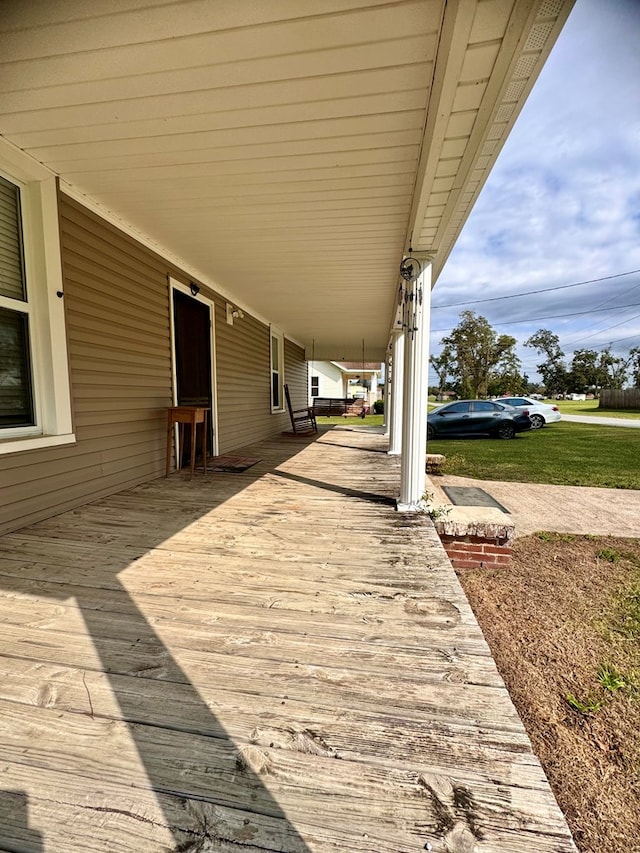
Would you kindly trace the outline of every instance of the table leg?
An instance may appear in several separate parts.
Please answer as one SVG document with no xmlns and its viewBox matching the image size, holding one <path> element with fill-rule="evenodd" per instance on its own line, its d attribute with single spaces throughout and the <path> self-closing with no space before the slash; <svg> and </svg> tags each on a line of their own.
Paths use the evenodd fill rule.
<svg viewBox="0 0 640 853">
<path fill-rule="evenodd" d="M 196 442 L 196 415 L 194 415 L 191 422 L 191 472 L 190 479 L 193 479 L 195 468 Z"/>
<path fill-rule="evenodd" d="M 171 460 L 173 424 L 170 412 L 168 416 L 167 435 L 166 460 L 166 472 L 165 476 L 168 477 L 170 472 L 170 468 Z"/>
<path fill-rule="evenodd" d="M 179 432 L 178 449 L 176 466 L 176 470 L 180 472 L 182 465 L 182 461 L 184 449 L 184 422 L 179 422 Z"/>
<path fill-rule="evenodd" d="M 203 464 L 204 474 L 207 475 L 207 435 L 208 431 L 207 426 L 207 412 L 205 409 L 203 420 Z"/>
</svg>

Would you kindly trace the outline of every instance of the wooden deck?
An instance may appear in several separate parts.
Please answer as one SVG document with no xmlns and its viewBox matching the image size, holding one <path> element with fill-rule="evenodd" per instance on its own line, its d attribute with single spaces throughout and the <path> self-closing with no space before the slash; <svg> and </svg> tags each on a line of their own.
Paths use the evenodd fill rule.
<svg viewBox="0 0 640 853">
<path fill-rule="evenodd" d="M 0 538 L 0 717 L 0 850 L 43 853 L 144 853 L 213 851 L 407 853 L 429 849 L 438 853 L 564 853 L 575 848 L 456 578 L 427 516 L 397 514 L 391 499 L 398 486 L 398 461 L 386 456 L 384 437 L 360 429 L 334 428 L 312 440 L 282 437 L 241 451 L 264 460 L 244 473 L 180 474 L 136 488 Z"/>
</svg>

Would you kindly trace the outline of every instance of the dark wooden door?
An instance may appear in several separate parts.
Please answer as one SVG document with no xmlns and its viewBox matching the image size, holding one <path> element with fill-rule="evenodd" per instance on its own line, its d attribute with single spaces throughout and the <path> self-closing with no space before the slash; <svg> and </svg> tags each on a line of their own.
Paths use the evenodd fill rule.
<svg viewBox="0 0 640 853">
<path fill-rule="evenodd" d="M 173 290 L 174 323 L 174 337 L 176 372 L 177 405 L 195 405 L 209 407 L 208 430 L 209 434 L 207 440 L 208 447 L 212 448 L 212 427 L 213 421 L 212 392 L 211 313 L 209 306 L 182 292 Z M 190 444 L 189 425 L 185 429 L 185 438 L 182 465 L 187 464 Z M 197 455 L 201 453 L 200 429 L 198 431 Z"/>
</svg>

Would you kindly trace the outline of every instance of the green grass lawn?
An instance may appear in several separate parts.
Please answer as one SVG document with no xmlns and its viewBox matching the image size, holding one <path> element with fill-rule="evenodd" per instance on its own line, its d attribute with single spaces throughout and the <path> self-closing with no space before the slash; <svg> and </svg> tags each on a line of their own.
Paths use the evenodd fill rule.
<svg viewBox="0 0 640 853">
<path fill-rule="evenodd" d="M 446 473 L 488 480 L 495 480 L 632 489 L 640 489 L 640 430 L 587 424 L 561 422 L 542 429 L 521 434 L 513 440 L 504 440 L 483 438 L 435 440 L 428 443 L 429 453 L 441 453 L 447 456 Z"/>
<path fill-rule="evenodd" d="M 625 410 L 605 408 L 599 408 L 597 400 L 577 401 L 563 400 L 545 400 L 542 402 L 558 406 L 561 413 L 579 415 L 588 415 L 640 419 L 640 410 L 637 409 Z"/>
</svg>

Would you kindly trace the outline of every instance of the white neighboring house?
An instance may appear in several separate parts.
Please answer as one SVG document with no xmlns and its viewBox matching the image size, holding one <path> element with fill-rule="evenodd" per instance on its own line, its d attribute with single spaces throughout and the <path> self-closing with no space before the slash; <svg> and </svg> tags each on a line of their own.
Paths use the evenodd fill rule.
<svg viewBox="0 0 640 853">
<path fill-rule="evenodd" d="M 352 362 L 312 361 L 309 364 L 309 404 L 312 405 L 315 397 L 362 398 L 370 408 L 376 400 L 380 398 L 379 387 L 379 382 L 382 376 L 382 364 L 369 362 L 361 363 Z"/>
</svg>

